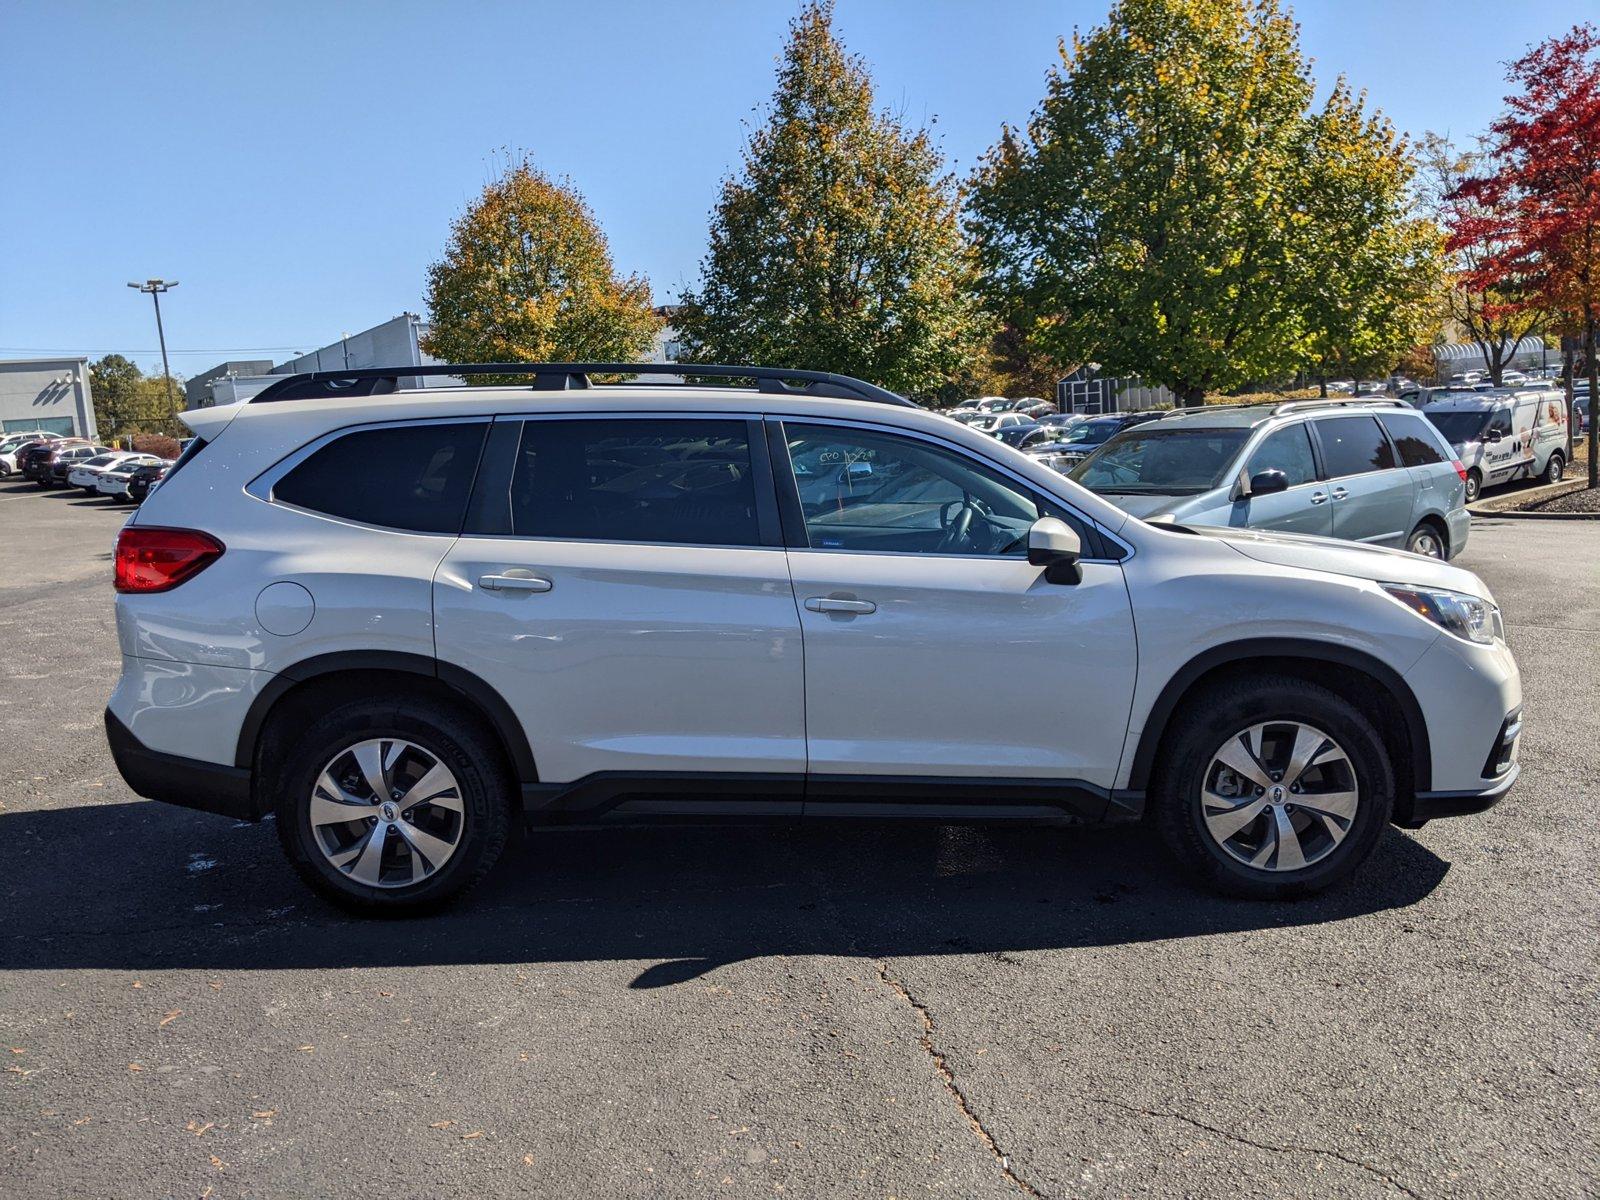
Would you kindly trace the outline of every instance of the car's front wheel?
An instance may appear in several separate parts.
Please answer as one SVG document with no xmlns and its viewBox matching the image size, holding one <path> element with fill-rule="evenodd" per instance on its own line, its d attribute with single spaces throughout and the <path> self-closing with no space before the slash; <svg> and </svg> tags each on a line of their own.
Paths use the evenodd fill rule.
<svg viewBox="0 0 1600 1200">
<path fill-rule="evenodd" d="M 1347 877 L 1373 851 L 1393 809 L 1394 780 L 1388 753 L 1370 721 L 1351 703 L 1322 686 L 1292 677 L 1248 676 L 1211 688 L 1187 701 L 1164 745 L 1152 788 L 1153 815 L 1167 845 L 1184 864 L 1218 892 L 1251 898 L 1281 898 L 1317 892 Z"/>
<path fill-rule="evenodd" d="M 433 701 L 359 702 L 343 705 L 314 723 L 297 741 L 281 774 L 276 811 L 280 839 L 293 865 L 312 887 L 339 906 L 367 913 L 411 914 L 431 910 L 476 884 L 497 861 L 509 834 L 512 790 L 497 748 L 477 723 Z"/>
</svg>

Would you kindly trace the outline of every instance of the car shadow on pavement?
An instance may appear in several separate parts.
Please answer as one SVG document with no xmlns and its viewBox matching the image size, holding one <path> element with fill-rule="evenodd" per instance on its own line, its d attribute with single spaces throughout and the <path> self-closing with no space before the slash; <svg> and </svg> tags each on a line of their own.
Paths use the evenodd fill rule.
<svg viewBox="0 0 1600 1200">
<path fill-rule="evenodd" d="M 438 916 L 395 921 L 350 918 L 308 892 L 283 860 L 272 824 L 245 825 L 152 803 L 124 802 L 0 814 L 1 969 L 124 968 L 282 969 L 618 960 L 642 964 L 632 987 L 658 987 L 693 979 L 721 965 L 760 956 L 821 954 L 875 958 L 905 955 L 988 954 L 1005 963 L 1008 952 L 1115 945 L 1340 921 L 1418 903 L 1442 881 L 1449 865 L 1411 838 L 1391 828 L 1354 882 L 1308 901 L 1265 903 L 1219 899 L 1189 885 L 1141 829 L 1117 829 L 828 822 L 774 826 L 669 826 L 541 831 L 516 840 L 485 885 Z"/>
</svg>

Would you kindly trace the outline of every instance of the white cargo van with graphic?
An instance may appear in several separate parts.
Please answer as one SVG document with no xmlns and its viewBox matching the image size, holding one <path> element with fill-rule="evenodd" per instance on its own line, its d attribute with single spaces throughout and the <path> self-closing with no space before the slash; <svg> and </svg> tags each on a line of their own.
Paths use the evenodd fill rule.
<svg viewBox="0 0 1600 1200">
<path fill-rule="evenodd" d="M 1449 396 L 1431 403 L 1421 411 L 1453 446 L 1461 463 L 1467 468 L 1467 503 L 1475 501 L 1482 490 L 1518 479 L 1538 477 L 1549 484 L 1560 481 L 1565 471 L 1568 417 L 1562 393 L 1551 390 L 1527 390 L 1515 392 Z"/>
</svg>

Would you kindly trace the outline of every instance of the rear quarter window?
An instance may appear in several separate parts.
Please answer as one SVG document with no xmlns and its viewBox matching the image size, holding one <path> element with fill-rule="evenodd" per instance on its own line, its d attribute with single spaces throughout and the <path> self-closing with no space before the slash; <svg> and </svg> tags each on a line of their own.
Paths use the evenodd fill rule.
<svg viewBox="0 0 1600 1200">
<path fill-rule="evenodd" d="M 1391 437 L 1399 453 L 1402 465 L 1406 467 L 1419 467 L 1447 462 L 1453 456 L 1442 440 L 1436 428 L 1419 416 L 1409 416 L 1401 414 L 1386 415 L 1380 418 Z"/>
<path fill-rule="evenodd" d="M 350 432 L 319 448 L 280 479 L 271 492 L 275 501 L 360 523 L 424 533 L 458 534 L 489 422 L 407 425 Z"/>
</svg>

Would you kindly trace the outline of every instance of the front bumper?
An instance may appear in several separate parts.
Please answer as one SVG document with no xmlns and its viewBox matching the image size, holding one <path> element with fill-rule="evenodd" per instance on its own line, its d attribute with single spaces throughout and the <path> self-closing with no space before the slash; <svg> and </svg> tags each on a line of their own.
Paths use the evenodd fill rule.
<svg viewBox="0 0 1600 1200">
<path fill-rule="evenodd" d="M 1429 820 L 1470 815 L 1482 812 L 1498 803 L 1511 789 L 1520 774 L 1520 765 L 1514 764 L 1507 773 L 1484 790 L 1459 792 L 1420 792 L 1414 797 L 1408 819 L 1395 822 L 1405 828 L 1418 828 Z"/>
<path fill-rule="evenodd" d="M 107 739 L 119 772 L 132 790 L 142 797 L 243 820 L 258 820 L 261 814 L 255 810 L 251 784 L 251 773 L 247 769 L 200 761 L 152 750 L 143 744 L 108 708 L 105 713 Z"/>
</svg>

